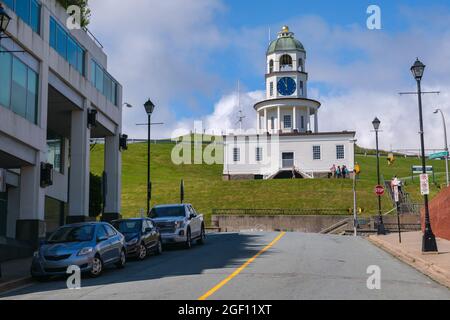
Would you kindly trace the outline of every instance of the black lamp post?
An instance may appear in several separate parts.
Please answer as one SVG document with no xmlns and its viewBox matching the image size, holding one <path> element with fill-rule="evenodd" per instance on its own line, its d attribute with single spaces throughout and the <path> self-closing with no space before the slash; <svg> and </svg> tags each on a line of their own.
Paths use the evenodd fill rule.
<svg viewBox="0 0 450 320">
<path fill-rule="evenodd" d="M 6 32 L 8 26 L 11 20 L 11 17 L 7 14 L 2 5 L 1 3 L 0 6 L 0 38 L 2 34 Z"/>
<path fill-rule="evenodd" d="M 425 66 L 418 58 L 412 67 L 411 66 L 411 71 L 417 83 L 419 111 L 420 130 L 421 144 L 422 169 L 422 173 L 426 175 L 426 157 L 425 153 L 424 132 L 423 120 L 422 103 L 422 98 L 421 81 L 425 70 Z M 428 194 L 424 194 L 425 214 L 425 232 L 423 236 L 422 247 L 422 252 L 438 252 L 435 236 L 433 233 L 430 221 L 429 206 Z"/>
<path fill-rule="evenodd" d="M 372 123 L 376 134 L 376 148 L 377 170 L 377 181 L 378 185 L 381 185 L 380 170 L 379 146 L 379 139 L 378 135 L 381 122 L 378 118 L 375 118 Z M 378 217 L 377 234 L 380 235 L 384 235 L 387 233 L 386 232 L 383 220 L 381 202 L 381 195 L 378 195 Z"/>
<path fill-rule="evenodd" d="M 147 153 L 148 151 L 147 157 L 148 155 L 147 164 L 147 216 L 150 212 L 150 205 L 152 188 L 150 172 L 150 159 L 151 131 L 151 116 L 155 108 L 155 106 L 149 98 L 148 101 L 144 104 L 145 110 L 148 116 L 148 125 L 147 123 L 148 131 L 148 148 Z"/>
</svg>

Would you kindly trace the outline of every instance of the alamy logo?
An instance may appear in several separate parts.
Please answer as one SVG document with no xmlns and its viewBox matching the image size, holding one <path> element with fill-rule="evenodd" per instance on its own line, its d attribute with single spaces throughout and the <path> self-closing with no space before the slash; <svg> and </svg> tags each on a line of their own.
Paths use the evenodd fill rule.
<svg viewBox="0 0 450 320">
<path fill-rule="evenodd" d="M 81 29 L 82 16 L 80 7 L 75 5 L 69 5 L 67 9 L 67 14 L 70 16 L 67 18 L 66 25 L 69 30 Z"/>
<path fill-rule="evenodd" d="M 381 19 L 381 8 L 377 5 L 370 5 L 367 9 L 367 14 L 371 15 L 367 18 L 367 28 L 370 30 L 379 30 L 382 28 Z"/>
<path fill-rule="evenodd" d="M 72 290 L 77 289 L 75 290 L 81 289 L 81 270 L 78 266 L 74 265 L 70 265 L 72 266 L 69 266 L 66 272 L 66 273 L 70 275 L 67 280 L 66 283 L 68 289 Z"/>
<path fill-rule="evenodd" d="M 374 265 L 367 267 L 367 274 L 370 275 L 366 283 L 368 289 L 371 290 L 381 290 L 381 268 L 378 266 Z"/>
</svg>

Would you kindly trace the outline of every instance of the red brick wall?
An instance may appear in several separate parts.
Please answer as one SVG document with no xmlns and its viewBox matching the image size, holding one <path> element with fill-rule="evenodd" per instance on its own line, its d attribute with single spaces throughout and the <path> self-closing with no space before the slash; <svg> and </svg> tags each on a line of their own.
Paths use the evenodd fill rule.
<svg viewBox="0 0 450 320">
<path fill-rule="evenodd" d="M 445 239 L 450 240 L 450 188 L 446 188 L 437 195 L 430 203 L 430 216 L 431 224 L 434 234 L 441 239 Z M 422 227 L 424 230 L 424 210 L 422 210 Z"/>
</svg>

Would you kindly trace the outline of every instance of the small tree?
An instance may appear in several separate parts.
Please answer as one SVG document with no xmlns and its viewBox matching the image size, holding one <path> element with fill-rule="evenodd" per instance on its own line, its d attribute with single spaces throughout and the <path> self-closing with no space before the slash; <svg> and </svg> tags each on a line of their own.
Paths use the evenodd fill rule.
<svg viewBox="0 0 450 320">
<path fill-rule="evenodd" d="M 82 27 L 86 27 L 89 23 L 90 14 L 90 10 L 88 6 L 88 0 L 56 0 L 65 8 L 69 7 L 71 5 L 76 5 L 80 7 L 81 9 L 81 14 L 82 18 L 81 25 Z"/>
<path fill-rule="evenodd" d="M 92 173 L 90 173 L 90 182 L 89 205 L 89 216 L 92 217 L 98 217 L 102 212 L 103 201 L 102 192 L 102 178 L 99 176 Z"/>
</svg>

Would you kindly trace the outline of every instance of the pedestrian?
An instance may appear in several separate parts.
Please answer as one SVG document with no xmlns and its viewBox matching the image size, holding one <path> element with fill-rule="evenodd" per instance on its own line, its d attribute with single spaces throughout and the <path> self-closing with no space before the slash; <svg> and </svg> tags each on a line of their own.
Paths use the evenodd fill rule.
<svg viewBox="0 0 450 320">
<path fill-rule="evenodd" d="M 335 178 L 336 172 L 336 166 L 334 163 L 333 165 L 330 169 L 331 176 L 329 177 L 334 178 Z"/>
<path fill-rule="evenodd" d="M 342 175 L 343 179 L 346 179 L 348 172 L 348 170 L 346 166 L 344 165 L 342 168 Z"/>
<path fill-rule="evenodd" d="M 341 168 L 339 165 L 336 170 L 336 178 L 339 178 L 337 179 L 341 178 L 342 170 L 341 172 Z"/>
<path fill-rule="evenodd" d="M 403 182 L 401 179 L 398 179 L 398 185 L 397 183 L 399 193 L 402 194 L 402 190 Z"/>
</svg>

